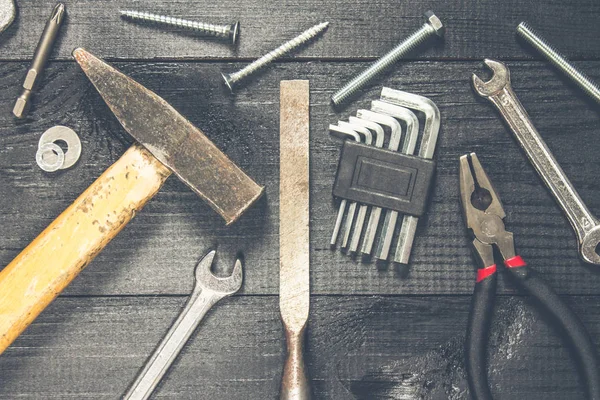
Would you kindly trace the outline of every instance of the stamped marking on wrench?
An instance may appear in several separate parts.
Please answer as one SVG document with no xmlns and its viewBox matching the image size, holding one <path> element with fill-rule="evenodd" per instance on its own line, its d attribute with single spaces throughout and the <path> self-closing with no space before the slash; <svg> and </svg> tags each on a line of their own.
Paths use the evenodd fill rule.
<svg viewBox="0 0 600 400">
<path fill-rule="evenodd" d="M 224 278 L 218 277 L 212 274 L 211 267 L 216 252 L 212 250 L 198 264 L 195 271 L 195 285 L 191 295 L 185 307 L 168 332 L 150 358 L 123 399 L 124 400 L 141 400 L 148 399 L 151 394 L 167 371 L 203 318 L 213 305 L 223 298 L 234 294 L 241 288 L 243 280 L 242 264 L 240 260 L 236 260 L 231 276 Z"/>
<path fill-rule="evenodd" d="M 600 226 L 598 220 L 591 214 L 538 132 L 511 87 L 509 69 L 503 63 L 486 58 L 485 63 L 493 72 L 493 76 L 487 83 L 474 74 L 472 78 L 474 89 L 481 96 L 490 100 L 498 109 L 533 165 L 567 216 L 576 233 L 579 245 L 579 251 L 583 260 L 591 264 L 600 265 L 600 255 L 596 252 L 596 248 L 600 242 Z"/>
</svg>

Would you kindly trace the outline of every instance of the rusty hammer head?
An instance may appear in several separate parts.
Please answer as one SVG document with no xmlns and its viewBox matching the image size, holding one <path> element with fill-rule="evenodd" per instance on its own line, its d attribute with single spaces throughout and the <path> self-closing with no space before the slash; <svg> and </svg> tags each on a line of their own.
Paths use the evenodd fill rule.
<svg viewBox="0 0 600 400">
<path fill-rule="evenodd" d="M 151 91 L 80 47 L 73 52 L 74 57 L 126 131 L 175 174 L 224 218 L 227 224 L 232 223 L 263 194 L 264 188 L 257 184 L 250 178 L 208 139 L 204 134 L 163 99 Z"/>
</svg>

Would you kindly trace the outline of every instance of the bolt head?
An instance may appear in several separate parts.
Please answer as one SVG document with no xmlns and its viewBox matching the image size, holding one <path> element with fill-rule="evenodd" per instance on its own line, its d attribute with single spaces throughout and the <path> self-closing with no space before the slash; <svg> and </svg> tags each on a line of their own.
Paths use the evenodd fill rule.
<svg viewBox="0 0 600 400">
<path fill-rule="evenodd" d="M 230 26 L 230 33 L 229 35 L 231 39 L 231 42 L 234 46 L 236 43 L 238 38 L 239 32 L 239 25 L 240 27 L 239 21 L 232 24 Z"/>
<path fill-rule="evenodd" d="M 445 27 L 442 23 L 440 19 L 433 13 L 434 12 L 430 10 L 425 13 L 425 17 L 427 18 L 428 22 L 433 28 L 435 32 L 439 37 L 443 37 L 445 33 Z"/>
</svg>

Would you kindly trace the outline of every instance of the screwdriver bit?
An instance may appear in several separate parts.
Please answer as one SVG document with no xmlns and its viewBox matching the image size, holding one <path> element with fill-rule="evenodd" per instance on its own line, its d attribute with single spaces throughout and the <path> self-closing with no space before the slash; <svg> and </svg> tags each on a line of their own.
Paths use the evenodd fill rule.
<svg viewBox="0 0 600 400">
<path fill-rule="evenodd" d="M 65 8 L 64 4 L 58 3 L 55 7 L 45 27 L 37 46 L 32 63 L 28 71 L 23 84 L 24 90 L 17 100 L 12 113 L 18 118 L 24 118 L 29 111 L 33 90 L 36 88 L 51 52 L 59 30 L 64 20 Z"/>
</svg>

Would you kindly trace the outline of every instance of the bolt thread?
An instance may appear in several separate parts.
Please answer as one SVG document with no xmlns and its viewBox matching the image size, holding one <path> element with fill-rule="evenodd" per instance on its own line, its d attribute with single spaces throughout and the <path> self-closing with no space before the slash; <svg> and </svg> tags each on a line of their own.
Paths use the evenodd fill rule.
<svg viewBox="0 0 600 400">
<path fill-rule="evenodd" d="M 425 23 L 422 27 L 417 30 L 393 49 L 387 53 L 375 62 L 368 68 L 354 78 L 332 96 L 331 99 L 335 105 L 339 105 L 343 103 L 374 78 L 394 64 L 401 58 L 423 43 L 426 39 L 435 34 L 435 30 L 429 23 Z"/>
<path fill-rule="evenodd" d="M 525 22 L 521 22 L 517 28 L 518 35 L 539 51 L 544 57 L 565 74 L 574 82 L 579 86 L 591 97 L 600 104 L 600 87 L 595 83 L 584 73 L 570 63 L 568 59 L 561 54 L 558 50 L 551 45 Z"/>
<path fill-rule="evenodd" d="M 296 37 L 283 44 L 274 50 L 263 56 L 242 69 L 229 75 L 229 80 L 232 85 L 240 81 L 277 59 L 312 39 L 327 28 L 329 22 L 326 22 L 316 25 L 305 31 Z"/>
<path fill-rule="evenodd" d="M 168 25 L 197 31 L 210 36 L 221 37 L 229 37 L 231 29 L 231 25 L 218 25 L 205 23 L 167 16 L 132 10 L 120 10 L 121 15 L 135 21 L 145 21 Z"/>
</svg>

